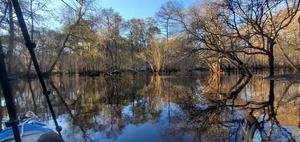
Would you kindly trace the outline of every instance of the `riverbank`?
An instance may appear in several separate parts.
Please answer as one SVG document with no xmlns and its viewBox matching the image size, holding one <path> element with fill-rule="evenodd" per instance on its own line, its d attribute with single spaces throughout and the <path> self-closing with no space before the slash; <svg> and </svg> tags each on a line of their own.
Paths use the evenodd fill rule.
<svg viewBox="0 0 300 142">
<path fill-rule="evenodd" d="M 300 83 L 300 74 L 298 73 L 294 74 L 285 74 L 275 75 L 271 77 L 267 77 L 271 80 L 284 81 L 294 83 Z"/>
</svg>

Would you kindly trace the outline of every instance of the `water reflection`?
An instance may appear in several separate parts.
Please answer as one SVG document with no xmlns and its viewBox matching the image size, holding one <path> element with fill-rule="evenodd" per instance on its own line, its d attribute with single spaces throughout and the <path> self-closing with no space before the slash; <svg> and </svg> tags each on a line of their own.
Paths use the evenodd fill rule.
<svg viewBox="0 0 300 142">
<path fill-rule="evenodd" d="M 105 79 L 101 77 L 95 78 L 72 76 L 55 77 L 46 81 L 53 92 L 51 96 L 55 111 L 58 116 L 58 121 L 63 127 L 63 137 L 68 141 L 171 141 L 182 141 L 186 142 L 193 141 L 248 141 L 254 139 L 262 139 L 266 141 L 299 141 L 300 103 L 299 88 L 299 84 L 295 84 L 284 82 L 266 80 L 259 76 L 250 77 L 234 76 L 202 75 L 204 76 L 190 77 L 129 76 L 118 79 Z M 41 119 L 54 127 L 51 117 L 37 81 L 20 81 L 12 82 L 17 105 L 18 112 L 34 111 Z M 1 108 L 4 116 L 7 116 L 6 109 Z"/>
</svg>

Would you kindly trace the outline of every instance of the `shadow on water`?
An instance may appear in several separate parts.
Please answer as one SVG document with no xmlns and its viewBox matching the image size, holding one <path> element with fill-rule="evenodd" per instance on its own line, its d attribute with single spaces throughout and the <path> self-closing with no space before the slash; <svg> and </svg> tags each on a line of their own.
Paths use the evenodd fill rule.
<svg viewBox="0 0 300 142">
<path fill-rule="evenodd" d="M 233 76 L 206 75 L 194 77 L 150 76 L 130 76 L 108 80 L 101 77 L 92 78 L 72 76 L 74 77 L 55 77 L 47 81 L 49 86 L 52 90 L 51 98 L 60 124 L 63 128 L 62 134 L 67 141 L 89 141 L 182 141 L 187 142 L 196 141 L 253 141 L 257 140 L 270 141 L 299 141 L 299 109 L 300 105 L 299 92 L 300 84 L 268 80 L 258 76 L 250 78 L 243 76 Z M 20 81 L 12 83 L 16 97 L 18 112 L 35 111 L 40 118 L 54 127 L 49 113 L 37 81 L 34 80 L 30 81 Z M 7 115 L 6 109 L 2 109 L 3 116 Z"/>
</svg>

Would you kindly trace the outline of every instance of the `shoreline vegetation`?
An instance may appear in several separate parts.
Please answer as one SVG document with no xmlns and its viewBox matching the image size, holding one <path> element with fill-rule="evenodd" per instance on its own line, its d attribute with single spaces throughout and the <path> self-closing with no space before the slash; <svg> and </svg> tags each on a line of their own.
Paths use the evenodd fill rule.
<svg viewBox="0 0 300 142">
<path fill-rule="evenodd" d="M 94 0 L 81 2 L 73 7 L 65 3 L 57 2 L 58 6 L 48 7 L 52 0 L 34 2 L 25 2 L 21 5 L 24 14 L 31 39 L 37 44 L 35 50 L 41 71 L 46 78 L 52 75 L 77 74 L 90 77 L 103 76 L 107 78 L 116 78 L 129 74 L 191 76 L 203 72 L 209 72 L 213 74 L 241 74 L 249 77 L 258 72 L 267 72 L 270 79 L 280 78 L 296 80 L 288 75 L 276 76 L 282 73 L 299 73 L 300 65 L 299 55 L 300 19 L 300 0 L 269 1 L 259 0 L 242 1 L 238 0 L 220 1 L 216 0 L 196 3 L 187 8 L 178 1 L 168 1 L 161 5 L 153 17 L 142 18 L 124 19 L 121 14 L 110 8 L 98 8 L 101 2 Z M 15 23 L 16 19 L 10 1 L 4 1 L 0 5 L 2 12 L 0 16 L 0 30 L 4 32 L 0 39 L 6 55 L 7 70 L 11 79 L 26 78 L 34 78 L 33 64 L 23 41 L 19 26 Z M 52 26 L 43 24 L 49 22 L 60 22 L 54 30 Z"/>
<path fill-rule="evenodd" d="M 299 73 L 296 73 L 292 74 L 283 74 L 275 75 L 271 77 L 268 77 L 268 79 L 278 81 L 283 81 L 293 83 L 300 83 L 300 75 Z"/>
<path fill-rule="evenodd" d="M 146 70 L 141 70 L 125 69 L 121 70 L 99 71 L 91 71 L 73 72 L 69 72 L 57 71 L 52 73 L 51 76 L 74 75 L 93 77 L 104 76 L 102 77 L 109 78 L 113 78 L 120 77 L 128 75 L 146 75 L 150 76 L 154 75 L 165 76 L 197 76 L 203 74 L 220 74 L 218 75 L 226 74 L 230 75 L 232 74 L 234 75 L 239 74 L 243 76 L 242 72 L 237 69 L 222 69 L 221 72 L 214 73 L 209 70 L 210 69 L 200 68 L 202 69 L 197 69 L 185 71 L 175 70 L 167 70 L 158 74 L 154 72 L 153 73 L 150 69 Z M 280 68 L 276 68 L 276 72 L 274 76 L 270 76 L 264 77 L 267 79 L 284 81 L 294 83 L 300 83 L 300 74 L 298 73 L 291 73 L 293 72 L 291 68 L 286 67 L 282 67 Z M 19 75 L 12 75 L 8 78 L 11 80 L 22 79 L 33 79 L 37 78 L 36 74 L 32 73 L 33 74 Z M 251 73 L 256 74 L 262 73 L 264 72 L 268 73 L 268 68 L 254 68 L 250 69 Z M 45 72 L 44 74 L 43 72 L 44 77 L 49 78 L 50 76 L 46 76 Z"/>
</svg>

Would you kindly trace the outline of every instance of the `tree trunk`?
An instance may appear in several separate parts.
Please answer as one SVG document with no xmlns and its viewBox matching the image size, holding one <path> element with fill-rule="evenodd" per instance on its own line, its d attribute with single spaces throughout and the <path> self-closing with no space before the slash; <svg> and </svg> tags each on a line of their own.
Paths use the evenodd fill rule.
<svg viewBox="0 0 300 142">
<path fill-rule="evenodd" d="M 269 43 L 270 45 L 270 52 L 268 52 L 267 56 L 268 54 L 269 68 L 269 72 L 270 72 L 269 76 L 274 76 L 275 72 L 274 74 L 274 43 Z"/>
<path fill-rule="evenodd" d="M 29 60 L 28 66 L 27 69 L 27 74 L 30 79 L 31 70 L 32 64 L 32 60 Z"/>
<path fill-rule="evenodd" d="M 82 14 L 82 10 L 83 6 L 81 2 L 80 5 L 80 6 L 78 14 L 78 18 L 72 27 L 70 27 L 70 29 L 67 35 L 66 36 L 64 41 L 59 51 L 57 56 L 54 61 L 50 67 L 45 73 L 45 75 L 44 73 L 45 77 L 49 77 L 51 74 L 58 61 L 59 61 L 65 47 L 66 47 L 66 43 L 67 43 L 74 29 L 75 31 L 76 27 L 79 23 L 84 14 L 84 11 Z"/>
<path fill-rule="evenodd" d="M 8 2 L 9 8 L 9 35 L 10 33 L 9 42 L 9 47 L 7 53 L 7 70 L 8 74 L 12 74 L 12 70 L 14 62 L 13 59 L 14 59 L 13 57 L 14 41 L 14 26 L 13 13 L 12 2 L 10 1 Z"/>
<path fill-rule="evenodd" d="M 154 72 L 155 74 L 155 71 L 153 66 L 150 62 L 149 64 L 153 74 Z"/>
<path fill-rule="evenodd" d="M 136 70 L 135 69 L 135 65 L 134 58 L 134 52 L 133 54 L 134 50 L 133 52 L 134 48 L 134 46 L 132 42 L 131 44 L 131 51 L 130 52 L 132 65 L 132 69 Z"/>
<path fill-rule="evenodd" d="M 243 62 L 236 56 L 231 54 L 227 54 L 229 55 L 225 56 L 225 60 L 226 58 L 228 62 L 240 70 L 243 76 L 244 75 L 250 77 L 252 77 L 252 75 L 248 68 L 247 67 L 244 62 Z"/>
<path fill-rule="evenodd" d="M 72 33 L 68 33 L 68 34 L 65 39 L 62 46 L 61 47 L 59 51 L 57 56 L 54 61 L 50 67 L 45 73 L 45 77 L 49 77 L 51 74 L 58 61 L 59 61 L 64 49 L 66 46 L 66 44 L 71 34 Z"/>
<path fill-rule="evenodd" d="M 284 51 L 279 41 L 277 39 L 277 42 L 279 46 L 279 48 L 282 52 L 287 61 L 287 62 L 292 69 L 293 69 L 294 73 L 299 73 L 299 69 L 297 67 L 291 60 Z"/>
</svg>

